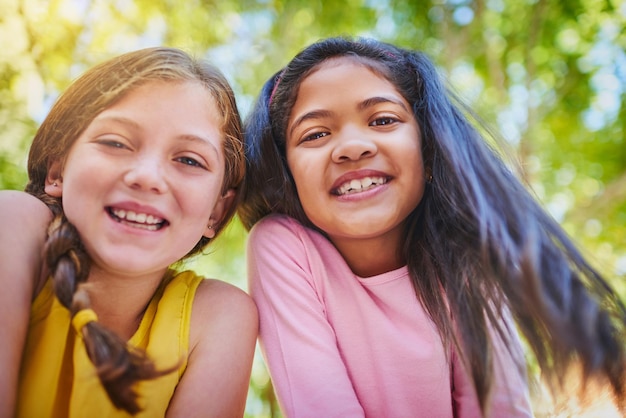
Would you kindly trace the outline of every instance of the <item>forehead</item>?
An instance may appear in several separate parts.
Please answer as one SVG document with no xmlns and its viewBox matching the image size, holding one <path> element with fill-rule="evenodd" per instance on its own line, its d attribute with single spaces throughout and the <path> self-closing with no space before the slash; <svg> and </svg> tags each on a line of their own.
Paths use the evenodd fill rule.
<svg viewBox="0 0 626 418">
<path fill-rule="evenodd" d="M 217 101 L 210 90 L 199 81 L 183 79 L 153 79 L 134 85 L 129 88 L 102 110 L 101 114 L 114 109 L 122 109 L 126 112 L 135 113 L 139 117 L 145 116 L 150 113 L 160 112 L 173 118 L 196 120 L 200 116 L 206 117 L 214 123 L 222 118 Z"/>
<path fill-rule="evenodd" d="M 308 74 L 302 80 L 296 93 L 294 105 L 289 115 L 292 116 L 305 108 L 330 105 L 357 99 L 362 100 L 372 97 L 383 96 L 393 96 L 402 102 L 406 101 L 394 84 L 390 81 L 383 66 L 369 59 L 353 56 L 342 56 L 328 59 L 319 64 Z"/>
<path fill-rule="evenodd" d="M 210 91 L 198 81 L 180 81 L 154 80 L 138 85 L 128 90 L 126 94 L 96 115 L 87 128 L 90 132 L 109 129 L 116 126 L 152 139 L 162 138 L 201 139 L 218 150 L 222 149 L 223 137 L 223 117 L 217 102 Z"/>
<path fill-rule="evenodd" d="M 371 59 L 354 55 L 344 55 L 342 56 L 334 57 L 324 60 L 316 66 L 303 78 L 302 82 L 316 73 L 326 70 L 342 67 L 352 68 L 354 70 L 367 70 L 373 74 L 388 81 L 390 81 L 388 69 L 384 65 Z"/>
</svg>

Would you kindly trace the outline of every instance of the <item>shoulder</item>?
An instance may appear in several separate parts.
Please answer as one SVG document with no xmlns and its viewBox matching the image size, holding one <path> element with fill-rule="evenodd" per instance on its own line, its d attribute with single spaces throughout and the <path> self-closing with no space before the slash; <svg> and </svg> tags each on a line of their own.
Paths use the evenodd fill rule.
<svg viewBox="0 0 626 418">
<path fill-rule="evenodd" d="M 0 221 L 7 225 L 11 225 L 11 221 L 18 219 L 29 219 L 28 224 L 41 225 L 48 225 L 52 218 L 52 212 L 42 201 L 28 193 L 22 191 L 10 190 L 0 190 Z M 29 225 L 20 225 L 24 227 Z"/>
<path fill-rule="evenodd" d="M 305 228 L 296 220 L 288 216 L 280 214 L 272 214 L 263 218 L 253 226 L 249 233 L 252 235 L 259 235 L 266 232 L 281 232 L 285 233 L 289 231 L 296 233 L 302 232 Z"/>
<path fill-rule="evenodd" d="M 244 291 L 228 283 L 211 279 L 202 279 L 198 285 L 193 304 L 187 366 L 168 410 L 168 415 L 177 416 L 198 415 L 198 411 L 203 411 L 204 416 L 242 416 L 249 387 L 250 376 L 258 332 L 258 320 L 256 306 Z"/>
<path fill-rule="evenodd" d="M 339 262 L 343 259 L 334 246 L 325 236 L 316 230 L 303 225 L 296 220 L 285 215 L 272 214 L 264 218 L 253 227 L 248 236 L 247 247 L 248 265 L 268 263 L 275 266 L 293 262 L 304 266 L 310 264 Z"/>
<path fill-rule="evenodd" d="M 191 319 L 189 349 L 201 357 L 206 351 L 213 352 L 225 344 L 240 347 L 244 347 L 255 343 L 258 332 L 258 314 L 256 305 L 248 294 L 234 285 L 215 279 L 203 279 L 198 286 L 193 303 Z"/>
<path fill-rule="evenodd" d="M 289 248 L 294 245 L 309 247 L 313 246 L 316 247 L 323 246 L 330 244 L 325 237 L 317 231 L 303 225 L 296 220 L 285 215 L 277 214 L 273 214 L 265 217 L 252 228 L 248 236 L 247 246 L 249 250 L 254 250 L 255 247 L 271 246 L 274 250 L 282 247 Z"/>
<path fill-rule="evenodd" d="M 212 323 L 247 328 L 256 332 L 258 321 L 256 305 L 250 296 L 240 288 L 226 282 L 214 279 L 203 279 L 198 286 L 194 300 L 192 315 L 192 331 L 197 324 L 201 327 L 206 327 L 207 323 Z"/>
<path fill-rule="evenodd" d="M 42 249 L 46 238 L 47 226 L 53 216 L 46 205 L 33 196 L 22 191 L 4 190 L 0 192 L 0 289 L 0 305 L 2 312 L 0 316 L 0 331 L 2 342 L 0 349 L 0 362 L 2 369 L 0 380 L 0 411 L 9 411 L 15 403 L 20 364 L 22 363 L 24 343 L 27 335 L 31 304 L 40 279 L 41 283 Z M 7 417 L 11 412 L 6 412 Z"/>
<path fill-rule="evenodd" d="M 247 238 L 246 244 L 248 256 L 257 257 L 269 252 L 270 256 L 277 252 L 289 251 L 301 246 L 303 227 L 293 219 L 283 215 L 270 215 L 265 217 L 254 225 L 250 231 Z"/>
<path fill-rule="evenodd" d="M 221 280 L 215 279 L 210 279 L 206 278 L 201 280 L 196 293 L 196 300 L 203 302 L 210 303 L 211 305 L 222 304 L 227 306 L 233 303 L 237 303 L 245 305 L 249 302 L 253 304 L 248 294 L 243 290 L 236 286 Z"/>
<path fill-rule="evenodd" d="M 43 275 L 41 269 L 43 263 L 41 252 L 47 236 L 47 229 L 52 217 L 52 213 L 44 203 L 35 197 L 25 192 L 9 190 L 2 190 L 0 194 L 0 240 L 0 259 L 3 265 L 3 275 L 22 278 L 29 277 L 36 283 L 35 289 L 39 289 L 39 284 L 43 283 Z"/>
<path fill-rule="evenodd" d="M 204 279 L 200 284 L 197 290 L 193 305 L 191 321 L 189 347 L 190 353 L 189 364 L 197 370 L 198 366 L 205 374 L 207 370 L 221 369 L 234 361 L 239 368 L 244 364 L 250 363 L 255 349 L 259 328 L 259 321 L 256 305 L 250 296 L 242 290 L 228 283 L 212 279 Z M 234 371 L 233 366 L 229 367 L 230 373 Z"/>
<path fill-rule="evenodd" d="M 0 230 L 2 230 L 2 235 L 15 241 L 19 240 L 22 241 L 34 239 L 43 243 L 47 233 L 47 227 L 52 219 L 53 215 L 49 208 L 40 200 L 33 196 L 25 192 L 12 190 L 2 190 L 0 193 Z M 16 231 L 16 235 L 10 235 L 12 231 Z"/>
</svg>

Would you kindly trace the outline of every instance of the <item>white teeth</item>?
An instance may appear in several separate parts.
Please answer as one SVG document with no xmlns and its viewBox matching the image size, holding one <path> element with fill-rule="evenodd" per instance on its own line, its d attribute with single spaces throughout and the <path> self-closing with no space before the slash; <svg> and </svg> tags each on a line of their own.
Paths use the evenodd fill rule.
<svg viewBox="0 0 626 418">
<path fill-rule="evenodd" d="M 387 181 L 385 177 L 366 177 L 361 179 L 354 179 L 341 185 L 337 190 L 339 195 L 361 192 L 366 190 L 372 187 L 386 183 Z"/>
<path fill-rule="evenodd" d="M 156 229 L 156 226 L 164 221 L 163 219 L 144 213 L 137 213 L 132 211 L 128 211 L 121 209 L 117 209 L 113 208 L 112 213 L 118 218 L 125 221 L 132 222 L 138 226 L 142 224 L 150 228 L 147 229 Z"/>
<path fill-rule="evenodd" d="M 159 228 L 158 225 L 141 224 L 137 223 L 131 223 L 127 221 L 123 220 L 120 222 L 138 229 L 143 229 L 153 231 L 155 231 Z"/>
</svg>

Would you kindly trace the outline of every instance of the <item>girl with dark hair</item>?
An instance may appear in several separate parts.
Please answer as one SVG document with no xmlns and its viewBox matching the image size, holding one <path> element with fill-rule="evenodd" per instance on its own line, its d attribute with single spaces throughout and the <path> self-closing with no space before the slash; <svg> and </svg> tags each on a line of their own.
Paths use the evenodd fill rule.
<svg viewBox="0 0 626 418">
<path fill-rule="evenodd" d="M 56 102 L 34 138 L 28 160 L 29 182 L 25 192 L 5 191 L 0 195 L 0 218 L 3 223 L 0 245 L 0 262 L 3 267 L 0 324 L 2 339 L 0 361 L 2 365 L 0 417 L 84 417 L 243 416 L 258 326 L 255 304 L 242 290 L 224 282 L 203 279 L 190 271 L 178 272 L 181 261 L 203 250 L 231 219 L 245 168 L 241 124 L 232 90 L 219 70 L 175 48 L 151 48 L 128 53 L 96 66 L 75 81 Z"/>
<path fill-rule="evenodd" d="M 581 255 L 561 228 L 540 206 L 483 137 L 457 99 L 447 91 L 430 60 L 421 54 L 369 39 L 330 38 L 307 47 L 266 83 L 245 125 L 247 170 L 239 216 L 250 231 L 248 246 L 249 287 L 260 314 L 260 344 L 283 411 L 289 417 L 316 416 L 423 417 L 531 416 L 523 357 L 516 324 L 548 376 L 557 378 L 573 364 L 582 364 L 585 377 L 594 376 L 608 380 L 619 402 L 624 399 L 626 310 L 617 295 Z"/>
</svg>

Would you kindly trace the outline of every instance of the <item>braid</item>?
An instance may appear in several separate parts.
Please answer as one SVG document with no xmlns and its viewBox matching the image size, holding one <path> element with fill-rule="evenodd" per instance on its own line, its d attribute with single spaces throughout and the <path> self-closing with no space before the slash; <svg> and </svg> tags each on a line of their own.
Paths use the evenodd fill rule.
<svg viewBox="0 0 626 418">
<path fill-rule="evenodd" d="M 45 259 L 52 277 L 55 293 L 62 305 L 71 310 L 72 302 L 78 284 L 85 281 L 89 272 L 89 259 L 79 239 L 77 231 L 67 220 L 63 214 L 55 216 L 48 229 L 48 238 L 44 248 Z"/>
<path fill-rule="evenodd" d="M 178 365 L 162 371 L 156 370 L 154 363 L 148 358 L 143 351 L 129 345 L 117 335 L 94 320 L 86 323 L 79 331 L 83 337 L 88 356 L 96 368 L 101 382 L 114 405 L 119 409 L 123 409 L 132 414 L 139 413 L 141 409 L 137 402 L 137 394 L 133 387 L 134 383 L 140 380 L 152 379 L 166 374 L 177 369 Z M 90 304 L 89 297 L 84 285 L 80 285 L 78 290 L 75 294 L 71 311 L 75 319 L 77 313 L 90 310 Z"/>
<path fill-rule="evenodd" d="M 75 320 L 78 312 L 91 311 L 91 305 L 85 282 L 89 273 L 90 260 L 80 240 L 77 230 L 61 213 L 54 218 L 49 227 L 48 238 L 44 250 L 44 256 L 51 274 L 55 293 L 60 302 L 70 311 L 75 326 L 83 338 L 88 356 L 95 367 L 102 384 L 113 404 L 119 409 L 123 409 L 134 415 L 142 410 L 137 402 L 137 394 L 132 386 L 139 380 L 153 379 L 177 370 L 178 364 L 171 368 L 159 371 L 142 350 L 128 345 L 125 341 L 96 321 L 95 313 L 86 323 L 78 325 Z"/>
</svg>

